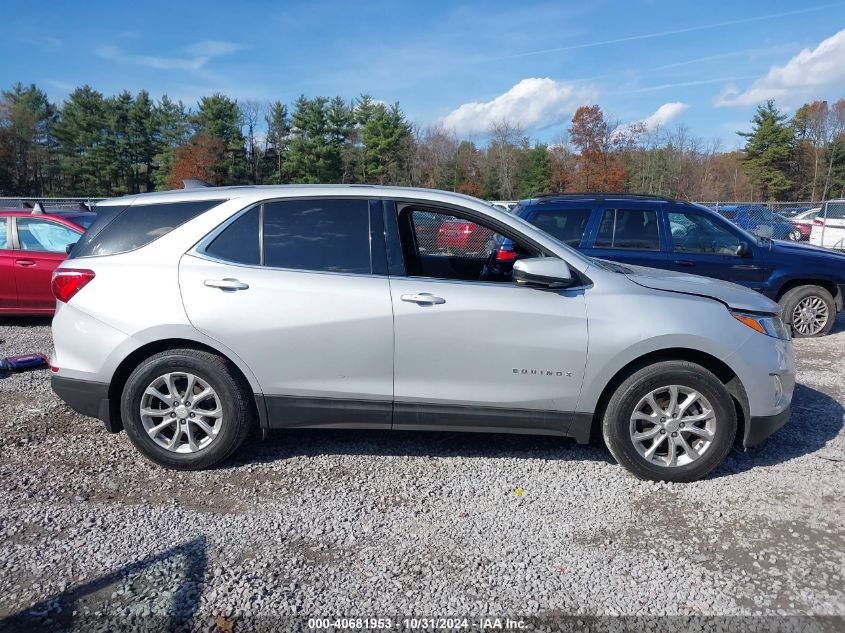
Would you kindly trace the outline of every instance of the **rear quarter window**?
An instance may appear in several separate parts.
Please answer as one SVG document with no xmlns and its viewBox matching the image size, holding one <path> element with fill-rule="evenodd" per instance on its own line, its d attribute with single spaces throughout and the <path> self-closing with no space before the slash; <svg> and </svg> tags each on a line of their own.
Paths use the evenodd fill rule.
<svg viewBox="0 0 845 633">
<path fill-rule="evenodd" d="M 154 204 L 137 204 L 125 207 L 119 206 L 97 207 L 97 218 L 70 253 L 70 258 L 103 256 L 127 252 L 143 247 L 204 212 L 223 202 L 223 200 L 204 200 L 200 201 L 177 202 Z"/>
</svg>

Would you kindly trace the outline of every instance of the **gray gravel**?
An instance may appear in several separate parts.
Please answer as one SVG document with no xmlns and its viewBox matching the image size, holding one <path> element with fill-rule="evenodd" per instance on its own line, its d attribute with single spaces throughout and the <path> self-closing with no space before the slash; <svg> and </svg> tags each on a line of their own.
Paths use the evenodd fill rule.
<svg viewBox="0 0 845 633">
<path fill-rule="evenodd" d="M 109 621 L 202 630 L 302 625 L 307 617 L 427 615 L 555 618 L 559 616 L 736 616 L 845 615 L 845 431 L 845 320 L 840 319 L 832 336 L 796 342 L 800 373 L 792 421 L 761 447 L 744 452 L 735 449 L 714 476 L 694 484 L 659 484 L 636 481 L 615 465 L 605 447 L 546 437 L 350 431 L 296 431 L 249 439 L 233 461 L 214 471 L 194 473 L 167 472 L 142 460 L 123 434 L 109 435 L 98 422 L 73 413 L 50 392 L 48 371 L 0 377 L 0 619 L 0 629 L 30 626 L 36 620 L 93 629 Z M 0 320 L 0 355 L 50 350 L 50 334 L 47 320 Z M 845 620 L 819 620 L 820 630 L 836 630 Z"/>
</svg>

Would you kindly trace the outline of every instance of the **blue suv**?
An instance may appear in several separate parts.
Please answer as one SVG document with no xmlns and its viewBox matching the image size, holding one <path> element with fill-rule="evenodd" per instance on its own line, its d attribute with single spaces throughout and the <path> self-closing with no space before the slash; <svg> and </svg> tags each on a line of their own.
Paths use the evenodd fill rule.
<svg viewBox="0 0 845 633">
<path fill-rule="evenodd" d="M 845 255 L 805 244 L 774 240 L 753 235 L 706 207 L 680 200 L 644 195 L 592 194 L 548 194 L 521 201 L 512 212 L 563 242 L 596 258 L 722 279 L 752 288 L 780 303 L 785 321 L 791 325 L 795 337 L 813 337 L 827 334 L 832 327 L 837 313 L 842 310 L 845 291 Z M 500 244 L 500 258 L 506 258 L 513 246 L 506 241 Z"/>
</svg>

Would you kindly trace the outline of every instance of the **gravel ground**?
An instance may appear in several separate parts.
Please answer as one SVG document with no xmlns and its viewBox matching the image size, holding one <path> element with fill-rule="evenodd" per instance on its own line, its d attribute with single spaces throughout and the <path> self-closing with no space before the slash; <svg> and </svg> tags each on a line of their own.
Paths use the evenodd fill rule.
<svg viewBox="0 0 845 633">
<path fill-rule="evenodd" d="M 123 434 L 109 435 L 100 423 L 73 413 L 51 393 L 47 370 L 0 378 L 0 630 L 50 625 L 83 630 L 111 625 L 217 631 L 307 627 L 307 617 L 394 617 L 398 615 L 470 617 L 470 629 L 485 624 L 479 617 L 521 617 L 534 626 L 556 617 L 574 615 L 573 627 L 594 621 L 590 616 L 637 616 L 643 623 L 703 623 L 734 628 L 741 616 L 763 616 L 761 628 L 840 630 L 845 624 L 845 434 L 845 319 L 840 319 L 831 337 L 796 342 L 799 371 L 792 421 L 761 447 L 744 452 L 736 448 L 713 476 L 695 484 L 659 484 L 636 481 L 615 465 L 605 447 L 549 437 L 353 431 L 294 431 L 249 439 L 232 462 L 210 472 L 182 473 L 163 470 L 142 460 Z M 51 346 L 48 320 L 0 320 L 0 356 L 44 350 Z M 785 616 L 839 616 L 794 621 Z"/>
</svg>

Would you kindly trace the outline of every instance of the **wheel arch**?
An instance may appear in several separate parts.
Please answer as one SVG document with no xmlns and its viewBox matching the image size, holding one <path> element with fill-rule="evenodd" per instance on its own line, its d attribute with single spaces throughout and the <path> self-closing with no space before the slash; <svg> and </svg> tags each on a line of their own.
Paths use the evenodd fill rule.
<svg viewBox="0 0 845 633">
<path fill-rule="evenodd" d="M 788 291 L 804 286 L 818 286 L 823 288 L 829 292 L 834 299 L 837 310 L 841 310 L 843 306 L 843 298 L 840 292 L 838 284 L 829 279 L 817 278 L 794 278 L 786 281 L 781 285 L 776 295 L 776 301 L 780 301 Z"/>
<path fill-rule="evenodd" d="M 737 416 L 737 433 L 734 441 L 740 440 L 744 437 L 745 427 L 750 416 L 750 407 L 745 389 L 735 372 L 722 360 L 706 352 L 687 348 L 666 348 L 649 352 L 638 357 L 629 362 L 617 371 L 608 382 L 600 394 L 593 417 L 591 437 L 599 437 L 602 422 L 608 402 L 620 384 L 637 371 L 647 366 L 664 361 L 684 361 L 696 363 L 711 372 L 724 384 L 734 403 Z"/>
<path fill-rule="evenodd" d="M 265 414 L 261 405 L 257 400 L 261 394 L 257 394 L 249 379 L 240 366 L 226 353 L 210 345 L 195 340 L 183 338 L 169 338 L 149 342 L 139 347 L 126 356 L 118 365 L 113 373 L 108 390 L 110 420 L 109 431 L 118 432 L 123 428 L 120 407 L 120 400 L 127 380 L 136 367 L 146 359 L 158 353 L 176 349 L 189 349 L 208 352 L 226 359 L 237 373 L 238 377 L 249 390 L 257 405 L 259 417 L 263 426 L 265 422 Z"/>
</svg>

